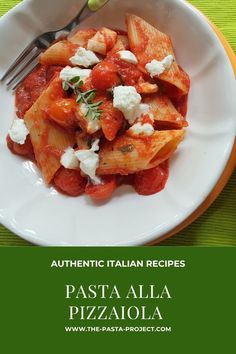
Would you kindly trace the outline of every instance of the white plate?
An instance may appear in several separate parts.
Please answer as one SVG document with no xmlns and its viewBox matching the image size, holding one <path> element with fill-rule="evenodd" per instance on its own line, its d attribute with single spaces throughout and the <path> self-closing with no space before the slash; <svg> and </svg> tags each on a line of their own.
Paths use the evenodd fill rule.
<svg viewBox="0 0 236 354">
<path fill-rule="evenodd" d="M 14 117 L 14 96 L 1 85 L 0 90 L 1 103 L 0 114 L 0 222 L 15 233 L 32 242 L 42 245 L 76 246 L 81 245 L 140 245 L 160 237 L 175 227 L 188 217 L 205 199 L 217 182 L 226 164 L 231 152 L 235 135 L 235 126 L 236 110 L 235 99 L 236 95 L 234 74 L 228 58 L 216 35 L 204 17 L 183 0 L 148 0 L 144 1 L 130 0 L 111 0 L 109 4 L 82 25 L 96 27 L 104 25 L 114 28 L 124 28 L 124 17 L 126 12 L 132 12 L 143 17 L 171 36 L 176 50 L 178 62 L 191 76 L 191 90 L 189 100 L 188 120 L 190 124 L 185 141 L 181 145 L 171 162 L 170 175 L 166 188 L 161 193 L 146 197 L 139 196 L 129 187 L 122 187 L 117 190 L 113 198 L 107 203 L 98 205 L 92 203 L 86 196 L 75 198 L 66 197 L 45 186 L 35 165 L 11 154 L 5 145 L 5 137 Z M 26 0 L 11 11 L 0 20 L 0 77 L 25 45 L 38 34 L 50 29 L 56 29 L 66 24 L 77 12 L 83 1 L 73 0 L 57 0 L 56 5 L 54 1 L 42 0 Z"/>
</svg>

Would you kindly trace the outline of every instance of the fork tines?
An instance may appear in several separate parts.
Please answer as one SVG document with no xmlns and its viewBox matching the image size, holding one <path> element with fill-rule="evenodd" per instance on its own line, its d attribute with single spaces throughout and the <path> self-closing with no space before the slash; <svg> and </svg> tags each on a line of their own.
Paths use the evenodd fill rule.
<svg viewBox="0 0 236 354">
<path fill-rule="evenodd" d="M 8 80 L 6 84 L 7 88 L 12 88 L 14 91 L 16 88 L 33 69 L 38 65 L 39 61 L 39 56 L 43 50 L 36 47 L 34 43 L 30 43 L 25 49 L 18 57 L 13 63 L 1 79 L 2 82 Z"/>
</svg>

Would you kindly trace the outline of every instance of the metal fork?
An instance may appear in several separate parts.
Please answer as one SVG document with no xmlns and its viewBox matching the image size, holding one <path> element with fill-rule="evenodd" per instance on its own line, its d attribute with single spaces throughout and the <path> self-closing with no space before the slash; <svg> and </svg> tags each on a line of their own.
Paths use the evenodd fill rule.
<svg viewBox="0 0 236 354">
<path fill-rule="evenodd" d="M 0 80 L 2 82 L 8 80 L 6 84 L 7 88 L 12 88 L 14 91 L 17 87 L 34 68 L 38 65 L 39 61 L 39 57 L 42 52 L 46 49 L 57 39 L 60 34 L 60 32 L 64 34 L 67 33 L 67 35 L 80 23 L 86 18 L 104 6 L 109 0 L 88 0 L 84 5 L 76 17 L 66 26 L 58 30 L 44 33 L 40 35 L 28 45 L 16 59 L 3 76 Z"/>
</svg>

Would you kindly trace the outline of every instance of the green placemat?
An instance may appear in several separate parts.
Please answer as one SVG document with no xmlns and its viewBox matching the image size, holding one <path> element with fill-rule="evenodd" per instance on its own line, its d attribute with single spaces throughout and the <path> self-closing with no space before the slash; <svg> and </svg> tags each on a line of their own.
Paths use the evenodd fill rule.
<svg viewBox="0 0 236 354">
<path fill-rule="evenodd" d="M 236 173 L 235 171 L 223 192 L 209 209 L 202 216 L 183 231 L 160 244 L 165 245 L 213 246 L 236 246 Z M 214 0 L 191 0 L 190 2 L 197 7 L 215 23 L 223 33 L 236 53 L 236 0 Z M 26 246 L 31 244 L 16 236 L 0 225 L 0 246 Z M 21 1 L 17 0 L 0 0 L 0 15 L 4 14 L 8 10 Z"/>
</svg>

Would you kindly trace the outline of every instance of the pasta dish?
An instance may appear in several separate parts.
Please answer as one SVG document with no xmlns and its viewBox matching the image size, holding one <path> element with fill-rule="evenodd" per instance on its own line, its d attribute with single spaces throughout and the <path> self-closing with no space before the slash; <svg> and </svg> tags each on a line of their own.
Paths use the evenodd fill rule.
<svg viewBox="0 0 236 354">
<path fill-rule="evenodd" d="M 103 27 L 99 29 L 78 29 L 65 38 L 60 38 L 49 47 L 40 57 L 40 64 L 29 74 L 16 91 L 16 115 L 7 137 L 8 148 L 14 153 L 32 159 L 38 166 L 47 185 L 53 185 L 58 191 L 71 196 L 78 196 L 84 193 L 96 200 L 108 199 L 118 186 L 129 183 L 139 195 L 150 195 L 161 191 L 165 186 L 169 173 L 169 159 L 174 153 L 184 137 L 186 126 L 187 100 L 190 84 L 189 76 L 177 63 L 171 38 L 134 14 L 126 14 L 127 32 Z"/>
</svg>

